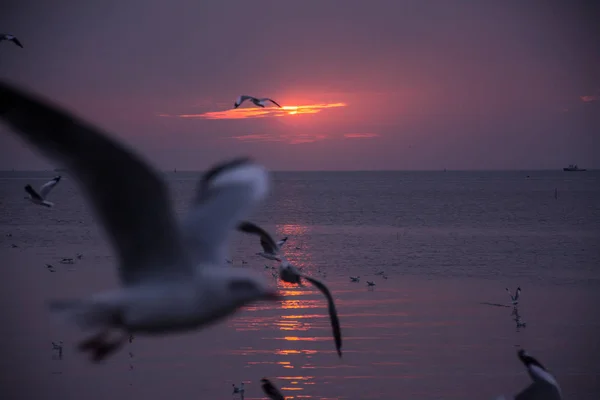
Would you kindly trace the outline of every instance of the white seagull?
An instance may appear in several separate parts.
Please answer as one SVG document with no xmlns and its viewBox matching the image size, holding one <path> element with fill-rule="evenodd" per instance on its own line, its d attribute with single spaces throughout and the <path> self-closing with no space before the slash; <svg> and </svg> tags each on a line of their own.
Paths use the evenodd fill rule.
<svg viewBox="0 0 600 400">
<path fill-rule="evenodd" d="M 517 306 L 521 290 L 520 285 L 519 287 L 517 287 L 514 297 L 513 295 L 509 288 L 506 288 L 506 290 L 511 298 L 512 304 Z"/>
<path fill-rule="evenodd" d="M 514 396 L 514 400 L 562 400 L 562 395 L 561 390 L 559 385 L 555 378 L 537 360 L 526 353 L 524 349 L 518 350 L 518 356 L 525 366 L 533 382 L 533 383 L 519 393 Z M 499 400 L 506 400 L 505 396 L 501 396 L 496 399 Z"/>
<path fill-rule="evenodd" d="M 4 41 L 5 40 L 13 42 L 13 43 L 22 48 L 23 48 L 23 46 L 21 42 L 13 35 L 9 34 L 0 34 L 0 42 Z"/>
<path fill-rule="evenodd" d="M 261 387 L 264 393 L 272 400 L 285 400 L 285 398 L 276 386 L 266 378 L 262 378 L 261 381 L 262 384 Z"/>
<path fill-rule="evenodd" d="M 54 203 L 47 201 L 46 198 L 50 191 L 61 181 L 61 176 L 56 176 L 51 180 L 46 183 L 39 188 L 39 193 L 35 191 L 31 185 L 27 184 L 24 189 L 29 195 L 24 198 L 35 204 L 41 205 L 47 207 L 53 207 Z"/>
<path fill-rule="evenodd" d="M 56 160 L 73 173 L 105 229 L 110 242 L 116 252 L 122 287 L 81 299 L 50 302 L 51 309 L 64 312 L 84 329 L 97 331 L 95 335 L 79 344 L 79 350 L 90 351 L 93 361 L 99 361 L 115 351 L 134 333 L 161 335 L 198 329 L 225 318 L 242 306 L 255 301 L 282 299 L 277 290 L 267 286 L 265 280 L 245 269 L 224 267 L 228 239 L 240 220 L 246 216 L 255 205 L 266 197 L 269 187 L 268 175 L 264 168 L 246 159 L 239 159 L 217 166 L 206 173 L 200 183 L 197 197 L 186 219 L 178 224 L 166 187 L 159 174 L 123 146 L 81 120 L 54 106 L 0 80 L 0 118 L 44 154 Z M 108 340 L 112 329 L 120 333 L 119 339 Z"/>
<path fill-rule="evenodd" d="M 240 95 L 234 104 L 234 108 L 238 108 L 244 101 L 249 100 L 254 104 L 257 106 L 264 108 L 267 102 L 270 102 L 274 104 L 280 108 L 283 108 L 278 103 L 273 100 L 269 98 L 256 98 L 251 96 L 245 95 Z"/>
<path fill-rule="evenodd" d="M 279 269 L 279 276 L 281 280 L 289 283 L 302 285 L 301 278 L 306 279 L 324 294 L 328 302 L 328 308 L 335 344 L 339 357 L 343 356 L 341 350 L 342 342 L 341 329 L 334 300 L 327 286 L 320 281 L 307 275 L 303 274 L 284 257 L 282 255 L 281 263 Z M 275 242 L 269 233 L 256 224 L 246 221 L 238 225 L 238 230 L 247 233 L 261 236 L 261 243 L 265 247 L 271 248 L 275 246 Z"/>
</svg>

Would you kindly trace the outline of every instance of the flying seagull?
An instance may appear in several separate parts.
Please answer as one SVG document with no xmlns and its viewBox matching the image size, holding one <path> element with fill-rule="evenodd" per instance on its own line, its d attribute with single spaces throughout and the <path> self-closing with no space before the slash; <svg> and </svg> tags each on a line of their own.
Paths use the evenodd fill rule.
<svg viewBox="0 0 600 400">
<path fill-rule="evenodd" d="M 521 290 L 520 285 L 519 287 L 517 287 L 514 297 L 509 288 L 506 288 L 506 290 L 511 298 L 512 304 L 516 306 L 518 303 L 519 298 Z"/>
<path fill-rule="evenodd" d="M 28 184 L 24 187 L 29 196 L 24 198 L 28 200 L 35 204 L 41 205 L 47 207 L 53 207 L 54 203 L 47 201 L 46 198 L 50 191 L 61 181 L 61 176 L 56 176 L 51 180 L 46 183 L 39 188 L 39 193 L 35 191 L 32 186 Z"/>
<path fill-rule="evenodd" d="M 244 101 L 249 100 L 254 104 L 259 107 L 265 108 L 266 102 L 270 102 L 274 104 L 280 108 L 283 108 L 278 103 L 273 100 L 269 98 L 256 98 L 251 96 L 245 95 L 240 95 L 234 104 L 234 108 L 238 108 Z"/>
<path fill-rule="evenodd" d="M 285 400 L 285 398 L 276 386 L 266 378 L 262 378 L 261 381 L 262 384 L 261 387 L 264 393 L 272 400 Z"/>
<path fill-rule="evenodd" d="M 276 244 L 270 234 L 265 231 L 261 228 L 254 224 L 249 222 L 243 222 L 238 225 L 238 230 L 243 232 L 252 234 L 260 236 L 260 243 L 263 251 L 255 254 L 259 255 L 267 259 L 282 262 L 282 256 L 279 255 L 280 246 L 284 244 L 287 240 L 287 236 Z"/>
<path fill-rule="evenodd" d="M 5 40 L 10 41 L 14 43 L 18 46 L 22 48 L 23 48 L 23 46 L 21 42 L 13 35 L 9 34 L 0 34 L 0 42 L 1 42 Z"/>
<path fill-rule="evenodd" d="M 326 297 L 328 301 L 328 308 L 335 342 L 338 355 L 342 356 L 341 348 L 342 344 L 341 330 L 334 300 L 327 286 L 318 280 L 301 273 L 296 267 L 289 263 L 285 257 L 281 257 L 280 274 L 280 278 L 286 282 L 296 284 L 301 284 L 301 278 L 305 279 L 311 283 L 321 291 Z M 260 227 L 248 221 L 244 221 L 238 225 L 238 230 L 247 233 L 258 235 L 261 237 L 261 244 L 263 244 L 263 248 L 272 248 L 276 246 L 274 240 L 269 233 Z"/>
<path fill-rule="evenodd" d="M 207 172 L 200 181 L 197 196 L 186 219 L 178 224 L 166 187 L 159 174 L 122 145 L 76 117 L 38 98 L 0 80 L 0 118 L 24 139 L 71 171 L 104 227 L 117 256 L 122 287 L 82 299 L 56 301 L 50 302 L 50 309 L 66 314 L 83 329 L 96 331 L 95 335 L 79 344 L 80 351 L 89 351 L 93 361 L 100 361 L 121 347 L 130 335 L 139 333 L 161 335 L 198 329 L 227 317 L 242 306 L 255 301 L 282 299 L 276 289 L 268 287 L 265 280 L 245 269 L 227 268 L 224 264 L 229 236 L 238 224 L 269 192 L 269 180 L 267 170 L 248 159 L 242 158 L 218 165 Z M 115 330 L 121 335 L 110 341 L 110 333 Z"/>
<path fill-rule="evenodd" d="M 515 400 L 562 400 L 562 395 L 561 390 L 559 385 L 555 378 L 550 374 L 542 364 L 534 358 L 526 353 L 524 349 L 518 350 L 518 356 L 525 366 L 533 382 L 533 383 L 516 395 L 514 397 Z M 506 400 L 505 396 L 501 396 L 496 399 L 499 400 Z"/>
</svg>

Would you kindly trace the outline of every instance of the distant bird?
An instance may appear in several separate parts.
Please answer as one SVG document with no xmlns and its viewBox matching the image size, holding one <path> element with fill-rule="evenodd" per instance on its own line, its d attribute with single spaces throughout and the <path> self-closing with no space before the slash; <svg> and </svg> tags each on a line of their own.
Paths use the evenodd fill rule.
<svg viewBox="0 0 600 400">
<path fill-rule="evenodd" d="M 60 263 L 65 264 L 72 264 L 74 263 L 73 258 L 62 258 L 60 261 Z"/>
<path fill-rule="evenodd" d="M 30 195 L 24 198 L 35 204 L 42 205 L 48 207 L 53 207 L 54 203 L 47 201 L 46 198 L 52 189 L 58 184 L 61 179 L 61 176 L 56 176 L 51 180 L 46 183 L 39 188 L 39 193 L 34 190 L 32 186 L 28 184 L 25 187 L 25 191 Z"/>
<path fill-rule="evenodd" d="M 11 248 L 18 248 L 18 245 L 14 244 L 11 244 Z"/>
<path fill-rule="evenodd" d="M 241 158 L 214 166 L 202 178 L 188 217 L 178 223 L 165 186 L 157 172 L 117 142 L 76 117 L 0 80 L 0 120 L 8 124 L 11 130 L 68 169 L 77 180 L 103 226 L 117 255 L 122 286 L 117 289 L 82 299 L 55 301 L 50 303 L 51 309 L 66 314 L 83 328 L 96 330 L 96 335 L 78 344 L 79 350 L 91 352 L 93 361 L 100 361 L 121 347 L 129 334 L 136 333 L 162 335 L 202 328 L 225 318 L 244 305 L 261 300 L 277 300 L 282 299 L 276 288 L 269 288 L 264 280 L 246 269 L 224 267 L 228 240 L 238 223 L 260 202 L 265 199 L 269 189 L 269 178 L 266 170 L 249 159 Z M 120 337 L 110 340 L 112 330 L 119 331 Z"/>
<path fill-rule="evenodd" d="M 61 361 L 62 360 L 63 350 L 63 342 L 61 341 L 59 341 L 59 343 L 52 342 L 52 346 L 54 351 L 55 349 L 58 353 L 58 357 Z"/>
<path fill-rule="evenodd" d="M 367 285 L 368 287 L 372 287 L 375 286 L 375 283 L 371 281 L 367 281 Z"/>
<path fill-rule="evenodd" d="M 303 241 L 302 240 L 300 245 L 295 247 L 296 250 L 301 250 L 303 245 Z"/>
<path fill-rule="evenodd" d="M 18 46 L 22 48 L 23 48 L 23 46 L 21 42 L 13 35 L 9 34 L 0 34 L 0 42 L 1 42 L 5 40 L 10 41 L 14 43 Z"/>
<path fill-rule="evenodd" d="M 249 222 L 243 222 L 238 226 L 238 230 L 246 233 L 258 235 L 260 238 L 260 244 L 263 250 L 264 251 L 255 254 L 270 260 L 282 262 L 282 257 L 278 254 L 280 249 L 278 243 L 275 243 L 271 236 L 265 231 L 261 228 L 254 224 Z M 280 243 L 285 244 L 286 239 L 279 242 Z"/>
<path fill-rule="evenodd" d="M 272 400 L 285 400 L 285 398 L 281 393 L 277 387 L 266 378 L 262 378 L 261 381 L 262 385 L 261 387 L 264 393 Z"/>
<path fill-rule="evenodd" d="M 76 256 L 77 259 L 81 260 L 83 256 L 83 254 L 79 253 L 77 253 Z"/>
<path fill-rule="evenodd" d="M 383 271 L 378 271 L 380 272 L 377 272 L 373 275 L 383 275 L 386 273 Z"/>
<path fill-rule="evenodd" d="M 274 104 L 280 108 L 283 108 L 278 103 L 273 100 L 269 98 L 256 98 L 251 96 L 245 95 L 241 95 L 236 101 L 234 104 L 234 108 L 238 108 L 244 101 L 249 100 L 254 104 L 257 106 L 264 108 L 266 104 L 266 102 L 270 102 Z"/>
<path fill-rule="evenodd" d="M 354 277 L 350 276 L 351 283 L 352 282 L 358 282 L 360 281 L 360 277 L 358 276 Z"/>
<path fill-rule="evenodd" d="M 244 383 L 242 382 L 240 385 L 240 387 L 235 386 L 235 384 L 232 384 L 233 389 L 233 393 L 231 394 L 243 394 L 245 391 L 244 387 Z"/>
<path fill-rule="evenodd" d="M 514 397 L 515 400 L 562 400 L 562 394 L 559 384 L 549 371 L 537 360 L 526 353 L 524 349 L 518 350 L 518 356 L 525 366 L 533 382 L 533 383 L 516 395 Z M 505 400 L 505 396 L 501 396 L 496 399 L 499 400 Z"/>
<path fill-rule="evenodd" d="M 50 264 L 46 264 L 47 269 L 51 272 L 55 272 L 55 271 L 54 267 Z"/>
<path fill-rule="evenodd" d="M 341 348 L 342 344 L 341 330 L 334 300 L 327 286 L 318 280 L 307 275 L 303 274 L 284 257 L 282 255 L 279 270 L 279 275 L 280 279 L 286 282 L 294 284 L 302 284 L 300 279 L 304 278 L 312 284 L 324 294 L 328 301 L 328 309 L 337 352 L 340 357 L 342 356 Z M 239 224 L 237 229 L 243 232 L 260 236 L 262 244 L 264 249 L 272 249 L 277 246 L 272 237 L 269 233 L 259 226 L 246 220 Z"/>
<path fill-rule="evenodd" d="M 386 280 L 389 278 L 385 275 L 382 275 L 382 278 Z"/>
<path fill-rule="evenodd" d="M 521 289 L 519 285 L 519 287 L 517 287 L 514 297 L 513 295 L 509 288 L 506 288 L 506 290 L 511 298 L 512 304 L 517 306 L 520 295 Z"/>
</svg>

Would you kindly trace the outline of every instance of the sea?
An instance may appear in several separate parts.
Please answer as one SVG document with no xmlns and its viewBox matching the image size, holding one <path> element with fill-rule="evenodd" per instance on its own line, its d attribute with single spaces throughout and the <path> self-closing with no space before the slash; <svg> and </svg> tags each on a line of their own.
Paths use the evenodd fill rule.
<svg viewBox="0 0 600 400">
<path fill-rule="evenodd" d="M 285 299 L 279 302 L 251 304 L 227 319 L 200 331 L 159 337 L 136 335 L 122 350 L 98 365 L 75 348 L 86 332 L 48 312 L 47 300 L 83 297 L 119 286 L 115 255 L 74 180 L 66 172 L 48 199 L 56 204 L 53 208 L 38 207 L 24 199 L 26 183 L 38 187 L 58 172 L 0 172 L 0 248 L 2 277 L 0 285 L 0 399 L 122 400 L 127 399 L 213 400 L 242 398 L 231 389 L 244 383 L 244 399 L 266 399 L 259 380 L 267 376 L 288 399 L 496 399 L 498 395 L 513 396 L 532 383 L 516 353 L 521 348 L 539 360 L 559 381 L 565 399 L 599 400 L 600 394 L 600 172 L 524 171 L 368 172 L 272 172 L 272 192 L 249 218 L 279 238 L 290 237 L 282 250 L 290 261 L 329 286 L 337 305 L 343 336 L 343 357 L 336 354 L 324 295 L 308 284 L 300 287 L 281 282 L 273 274 L 278 265 L 255 254 L 261 250 L 258 238 L 233 232 L 230 245 L 231 267 L 251 269 L 279 288 Z M 177 214 L 183 219 L 189 209 L 201 172 L 164 173 Z M 522 288 L 517 310 L 513 309 L 506 287 L 513 291 Z M 73 258 L 73 264 L 61 264 L 62 258 Z M 349 276 L 360 276 L 360 282 L 351 282 Z"/>
</svg>

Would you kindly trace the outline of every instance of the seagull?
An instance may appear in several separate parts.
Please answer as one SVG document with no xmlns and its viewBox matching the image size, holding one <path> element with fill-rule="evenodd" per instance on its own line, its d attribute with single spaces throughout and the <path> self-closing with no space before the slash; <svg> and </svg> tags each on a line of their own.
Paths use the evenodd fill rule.
<svg viewBox="0 0 600 400">
<path fill-rule="evenodd" d="M 83 256 L 83 254 L 79 253 L 76 254 L 77 259 L 81 260 Z"/>
<path fill-rule="evenodd" d="M 386 280 L 389 278 L 385 275 L 382 275 L 382 278 Z"/>
<path fill-rule="evenodd" d="M 239 394 L 237 393 L 243 394 L 245 391 L 244 387 L 244 383 L 242 382 L 240 385 L 240 387 L 236 387 L 235 384 L 232 384 L 233 389 L 233 393 L 231 394 Z"/>
<path fill-rule="evenodd" d="M 513 305 L 517 305 L 521 290 L 520 285 L 516 290 L 514 297 L 508 287 L 506 290 L 511 298 L 512 303 Z"/>
<path fill-rule="evenodd" d="M 282 262 L 282 257 L 278 255 L 280 247 L 279 243 L 285 244 L 287 237 L 281 241 L 277 243 L 275 243 L 271 236 L 265 231 L 261 228 L 252 223 L 248 222 L 243 222 L 238 226 L 238 230 L 247 233 L 258 235 L 260 236 L 260 243 L 263 251 L 255 254 L 270 260 Z"/>
<path fill-rule="evenodd" d="M 52 189 L 58 184 L 61 179 L 61 176 L 56 176 L 51 180 L 46 183 L 39 188 L 39 193 L 34 190 L 32 186 L 28 184 L 25 187 L 25 191 L 30 195 L 24 198 L 35 204 L 42 205 L 48 207 L 53 207 L 54 203 L 47 201 L 46 198 Z"/>
<path fill-rule="evenodd" d="M 65 264 L 72 264 L 74 263 L 73 258 L 62 258 L 60 262 L 60 263 Z"/>
<path fill-rule="evenodd" d="M 245 95 L 240 95 L 234 104 L 234 109 L 239 107 L 244 101 L 249 100 L 254 104 L 257 106 L 264 108 L 266 104 L 267 101 L 271 102 L 280 108 L 283 108 L 278 103 L 273 100 L 269 98 L 256 98 L 251 96 Z"/>
<path fill-rule="evenodd" d="M 55 271 L 54 267 L 50 264 L 46 264 L 47 269 L 51 272 L 55 272 Z"/>
<path fill-rule="evenodd" d="M 262 378 L 261 380 L 262 386 L 261 386 L 264 393 L 272 400 L 285 400 L 285 398 L 281 393 L 277 387 L 266 378 Z"/>
<path fill-rule="evenodd" d="M 370 287 L 375 286 L 375 283 L 370 281 L 367 281 L 367 285 Z"/>
<path fill-rule="evenodd" d="M 518 356 L 525 366 L 533 382 L 532 384 L 518 394 L 514 396 L 514 400 L 562 400 L 562 395 L 561 390 L 559 385 L 555 378 L 536 359 L 526 353 L 524 349 L 518 350 Z M 499 400 L 506 400 L 505 396 L 501 396 L 496 399 Z"/>
<path fill-rule="evenodd" d="M 341 349 L 342 343 L 341 330 L 334 301 L 332 296 L 327 286 L 318 280 L 302 273 L 295 267 L 284 257 L 282 257 L 279 269 L 279 275 L 280 279 L 286 282 L 294 284 L 301 284 L 301 278 L 306 279 L 324 294 L 328 301 L 328 307 L 336 348 L 340 358 L 342 355 Z M 275 248 L 276 244 L 270 234 L 256 224 L 246 221 L 244 221 L 239 224 L 237 229 L 243 232 L 257 235 L 261 237 L 261 243 L 265 250 Z"/>
<path fill-rule="evenodd" d="M 384 275 L 385 272 L 384 271 L 380 271 L 374 274 L 375 275 Z"/>
<path fill-rule="evenodd" d="M 288 239 L 288 236 L 286 236 L 276 243 L 277 247 L 280 248 L 285 244 Z"/>
<path fill-rule="evenodd" d="M 9 34 L 0 34 L 0 42 L 4 41 L 2 40 L 7 40 L 12 42 L 16 44 L 18 46 L 22 48 L 23 48 L 23 46 L 21 42 L 13 35 Z"/>
<path fill-rule="evenodd" d="M 352 282 L 358 282 L 360 281 L 360 277 L 358 276 L 354 277 L 350 276 L 351 283 Z"/>
<path fill-rule="evenodd" d="M 78 118 L 26 92 L 0 81 L 0 118 L 28 142 L 72 172 L 104 227 L 117 256 L 121 287 L 81 299 L 50 301 L 50 309 L 61 313 L 73 320 L 83 329 L 97 331 L 94 336 L 79 343 L 78 350 L 90 352 L 92 361 L 99 362 L 120 348 L 131 334 L 163 335 L 200 329 L 225 318 L 241 307 L 260 300 L 276 301 L 282 299 L 276 288 L 270 288 L 265 281 L 248 269 L 228 268 L 223 265 L 230 235 L 239 222 L 260 202 L 264 200 L 269 190 L 269 179 L 267 171 L 247 158 L 240 158 L 212 167 L 201 179 L 195 200 L 187 217 L 178 223 L 166 187 L 159 174 L 125 147 Z M 110 340 L 110 333 L 115 330 L 121 335 L 115 340 Z"/>
</svg>

